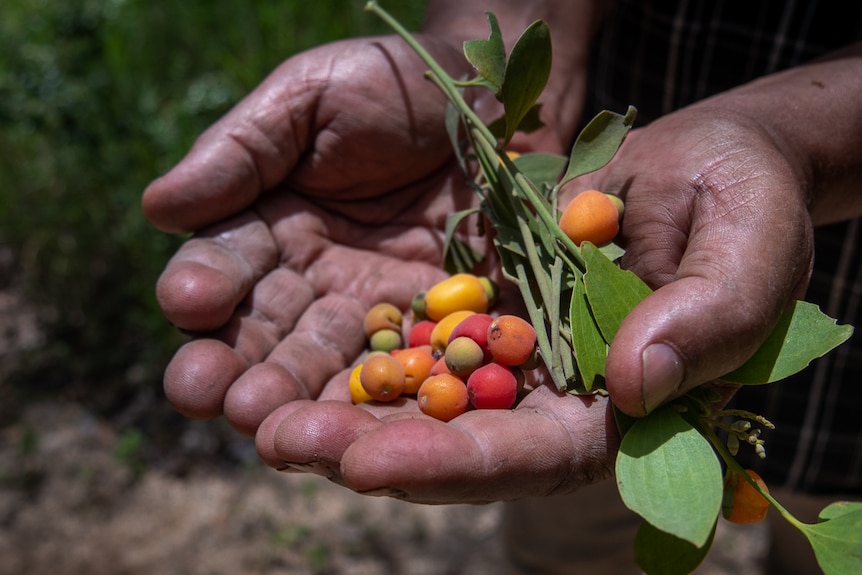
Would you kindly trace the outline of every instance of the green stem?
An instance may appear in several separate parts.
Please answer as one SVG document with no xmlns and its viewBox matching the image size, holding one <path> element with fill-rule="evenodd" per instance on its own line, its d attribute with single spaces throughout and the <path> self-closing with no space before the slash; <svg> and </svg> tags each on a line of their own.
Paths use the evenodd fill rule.
<svg viewBox="0 0 862 575">
<path fill-rule="evenodd" d="M 558 390 L 563 391 L 568 387 L 564 376 L 559 369 L 554 368 L 558 363 L 552 352 L 551 344 L 540 309 L 536 304 L 531 291 L 529 278 L 522 261 L 515 264 L 519 287 L 532 323 L 536 329 L 538 346 L 548 369 L 548 371 Z"/>
</svg>

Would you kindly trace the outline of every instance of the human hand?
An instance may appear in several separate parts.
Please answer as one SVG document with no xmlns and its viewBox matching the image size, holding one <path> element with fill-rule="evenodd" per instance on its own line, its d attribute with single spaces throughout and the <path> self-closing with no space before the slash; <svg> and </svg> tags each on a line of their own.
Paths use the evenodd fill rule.
<svg viewBox="0 0 862 575">
<path fill-rule="evenodd" d="M 158 284 L 158 299 L 170 322 L 200 336 L 181 348 L 166 371 L 166 394 L 182 414 L 206 419 L 223 413 L 238 430 L 251 434 L 270 410 L 294 397 L 316 397 L 327 380 L 355 359 L 363 344 L 357 322 L 367 306 L 383 299 L 406 306 L 414 293 L 442 276 L 440 261 L 443 226 L 447 213 L 468 207 L 473 199 L 454 163 L 443 120 L 444 100 L 416 71 L 422 64 L 400 42 L 380 37 L 326 45 L 288 60 L 228 115 L 202 135 L 185 159 L 145 191 L 142 204 L 149 219 L 162 230 L 197 232 L 170 261 Z M 436 46 L 443 62 L 447 46 Z"/>
<path fill-rule="evenodd" d="M 275 467 L 314 470 L 359 491 L 384 492 L 419 501 L 484 501 L 566 491 L 608 474 L 607 461 L 615 440 L 614 426 L 607 427 L 607 401 L 560 395 L 539 383 L 515 412 L 475 413 L 452 426 L 420 415 L 413 400 L 382 407 L 350 405 L 345 378 L 366 343 L 360 326 L 365 309 L 381 300 L 407 307 L 414 294 L 442 278 L 441 253 L 445 217 L 475 201 L 454 161 L 443 125 L 443 98 L 416 73 L 419 64 L 397 44 L 382 39 L 375 44 L 363 39 L 324 47 L 291 60 L 198 141 L 186 159 L 147 189 L 143 201 L 146 214 L 156 226 L 168 231 L 197 231 L 169 263 L 158 284 L 158 298 L 169 320 L 196 336 L 171 361 L 165 376 L 166 395 L 181 413 L 197 419 L 223 415 L 240 432 L 256 435 L 262 457 Z M 535 144 L 546 132 L 521 141 L 521 147 L 559 148 L 553 141 Z M 473 237 L 473 246 L 489 252 L 486 239 Z M 516 301 L 516 289 L 502 300 Z"/>
<path fill-rule="evenodd" d="M 610 166 L 577 184 L 620 194 L 627 203 L 619 242 L 628 250 L 621 262 L 656 290 L 627 316 L 611 345 L 606 366 L 607 386 L 615 405 L 630 415 L 642 416 L 664 402 L 734 370 L 751 355 L 769 333 L 790 300 L 803 298 L 813 259 L 812 223 L 806 206 L 810 194 L 800 168 L 764 126 L 753 119 L 708 102 L 675 112 L 631 133 Z"/>
</svg>

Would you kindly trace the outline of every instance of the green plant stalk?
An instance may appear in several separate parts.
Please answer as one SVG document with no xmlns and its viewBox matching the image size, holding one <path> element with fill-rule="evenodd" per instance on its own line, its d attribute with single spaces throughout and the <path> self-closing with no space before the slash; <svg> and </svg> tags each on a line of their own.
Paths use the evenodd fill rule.
<svg viewBox="0 0 862 575">
<path fill-rule="evenodd" d="M 566 389 L 567 383 L 557 357 L 553 352 L 553 348 L 546 329 L 544 329 L 545 324 L 542 316 L 540 307 L 536 305 L 529 287 L 529 278 L 522 261 L 515 265 L 517 273 L 518 284 L 521 289 L 532 325 L 542 327 L 536 329 L 539 350 L 546 364 L 550 375 L 558 389 Z"/>
<path fill-rule="evenodd" d="M 554 231 L 558 226 L 557 220 L 547 207 L 547 202 L 538 194 L 505 154 L 498 154 L 498 141 L 463 98 L 455 80 L 448 75 L 413 36 L 395 19 L 374 0 L 370 0 L 364 8 L 374 13 L 390 26 L 417 54 L 429 68 L 434 83 L 440 88 L 462 116 L 469 129 L 474 144 L 479 143 L 479 147 L 474 145 L 478 155 L 480 149 L 493 158 L 501 158 L 509 174 L 514 174 L 514 184 L 521 193 L 522 197 L 526 197 L 533 207 L 537 216 L 554 232 L 556 237 L 569 248 L 569 254 L 583 267 L 584 263 L 579 251 L 564 233 Z M 487 160 L 483 165 L 483 171 L 486 175 L 493 172 L 493 167 Z"/>
</svg>

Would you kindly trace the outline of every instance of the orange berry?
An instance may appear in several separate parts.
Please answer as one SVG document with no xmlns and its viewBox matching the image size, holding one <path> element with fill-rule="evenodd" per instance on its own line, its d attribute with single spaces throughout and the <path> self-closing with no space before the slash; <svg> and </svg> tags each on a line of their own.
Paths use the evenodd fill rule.
<svg viewBox="0 0 862 575">
<path fill-rule="evenodd" d="M 537 337 L 535 329 L 529 322 L 515 315 L 502 315 L 494 319 L 488 328 L 487 348 L 494 360 L 505 366 L 520 366 L 532 358 L 537 343 Z"/>
<path fill-rule="evenodd" d="M 488 297 L 485 285 L 476 275 L 465 273 L 460 273 L 451 276 L 437 283 L 428 290 L 425 295 L 425 312 L 428 318 L 434 321 L 439 321 L 448 315 L 457 311 L 468 310 L 478 313 L 485 313 L 488 308 Z"/>
<path fill-rule="evenodd" d="M 424 381 L 418 392 L 417 397 L 419 407 L 422 412 L 441 421 L 447 422 L 462 414 L 467 410 L 468 403 L 467 387 L 462 380 L 450 374 L 439 374 L 430 377 Z"/>
<path fill-rule="evenodd" d="M 385 353 L 372 353 L 366 359 L 359 374 L 360 383 L 370 397 L 376 400 L 386 402 L 396 399 L 403 393 L 406 382 L 406 376 L 401 363 L 397 358 Z"/>
<path fill-rule="evenodd" d="M 620 212 L 615 204 L 608 195 L 596 190 L 587 190 L 574 197 L 565 208 L 559 221 L 560 229 L 579 247 L 583 241 L 588 241 L 598 246 L 611 242 L 616 236 L 619 231 Z"/>
<path fill-rule="evenodd" d="M 432 355 L 430 351 L 430 347 L 425 346 L 403 349 L 394 357 L 401 363 L 405 375 L 405 384 L 403 394 L 413 395 L 417 393 L 421 385 L 431 374 L 431 370 L 437 360 Z"/>
<path fill-rule="evenodd" d="M 367 338 L 371 338 L 374 333 L 380 330 L 385 329 L 396 330 L 400 335 L 402 327 L 403 315 L 400 309 L 392 304 L 383 302 L 373 306 L 365 313 L 363 324 L 364 332 Z"/>
<path fill-rule="evenodd" d="M 722 508 L 724 517 L 732 523 L 743 524 L 757 523 L 765 518 L 770 504 L 767 499 L 744 478 L 736 473 L 731 473 L 725 483 L 725 496 Z M 768 489 L 765 483 L 757 473 L 751 470 L 744 470 L 767 494 Z"/>
</svg>

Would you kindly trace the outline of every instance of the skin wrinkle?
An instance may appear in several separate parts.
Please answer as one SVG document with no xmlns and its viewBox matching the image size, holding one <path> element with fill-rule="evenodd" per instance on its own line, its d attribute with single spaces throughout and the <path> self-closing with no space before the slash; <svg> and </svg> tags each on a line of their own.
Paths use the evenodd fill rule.
<svg viewBox="0 0 862 575">
<path fill-rule="evenodd" d="M 264 110 L 273 110 L 273 116 L 284 108 L 282 100 L 303 102 L 302 106 L 293 105 L 284 116 L 290 127 L 284 131 L 291 139 L 290 143 L 278 144 L 276 139 L 268 136 L 265 130 L 258 129 L 262 136 L 269 141 L 278 152 L 276 165 L 281 166 L 278 175 L 274 175 L 271 182 L 261 184 L 264 191 L 277 187 L 279 183 L 291 178 L 293 170 L 288 171 L 288 166 L 299 166 L 305 163 L 308 157 L 316 148 L 310 145 L 312 141 L 312 128 L 316 126 L 319 120 L 318 113 L 323 101 L 323 94 L 330 84 L 329 79 L 335 62 L 328 58 L 329 70 L 321 76 L 319 68 L 304 67 L 301 71 L 294 72 L 300 79 L 285 85 L 286 93 L 279 96 L 279 89 L 272 89 L 273 96 L 265 98 L 266 105 L 260 106 Z M 262 124 L 273 124 L 269 114 L 263 114 Z M 320 97 L 305 98 L 304 95 L 318 93 Z M 257 119 L 253 118 L 250 123 L 257 128 Z M 300 86 L 303 90 L 292 90 L 291 86 Z M 310 150 L 302 154 L 298 150 Z"/>
<path fill-rule="evenodd" d="M 597 473 L 592 473 L 588 465 L 582 465 L 586 461 L 603 461 L 601 454 L 595 453 L 591 450 L 587 450 L 590 454 L 577 461 L 573 460 L 567 465 L 568 471 L 560 477 L 556 484 L 549 488 L 544 495 L 548 496 L 565 494 L 583 486 L 591 484 L 602 477 Z M 562 422 L 546 413 L 541 414 L 561 429 L 573 446 L 572 453 L 585 453 L 578 447 L 583 447 L 583 442 L 579 442 Z M 606 473 L 605 477 L 613 476 L 613 471 L 609 468 L 608 464 L 602 463 L 599 467 L 603 467 Z"/>
<path fill-rule="evenodd" d="M 349 353 L 340 347 L 342 346 L 335 345 L 331 339 L 320 337 L 317 332 L 309 330 L 305 330 L 301 332 L 313 342 L 341 357 L 342 361 L 343 367 L 350 365 L 354 358 L 352 357 L 353 353 Z M 333 375 L 336 375 L 342 370 L 338 369 Z"/>
<path fill-rule="evenodd" d="M 364 126 L 364 117 L 370 114 L 385 116 L 392 113 L 393 103 L 397 103 L 398 116 L 407 119 L 403 132 L 409 134 L 410 141 L 402 144 L 429 150 L 428 142 L 442 141 L 440 149 L 445 151 L 435 165 L 422 165 L 420 173 L 432 173 L 441 167 L 450 157 L 447 142 L 441 138 L 437 124 L 424 126 L 418 118 L 413 100 L 409 96 L 408 85 L 398 67 L 398 60 L 391 49 L 378 40 L 369 43 L 388 63 L 387 68 L 392 72 L 388 77 L 402 97 L 381 100 L 376 92 L 378 85 L 368 86 L 354 79 L 378 76 L 377 70 L 382 64 L 364 54 L 361 60 L 351 57 L 344 59 L 327 58 L 329 67 L 315 81 L 320 86 L 318 108 L 330 108 L 331 117 L 323 118 L 316 114 L 310 124 L 315 126 L 316 133 L 308 148 L 311 152 L 299 159 L 296 169 L 288 178 L 297 190 L 310 196 L 318 196 L 325 192 L 330 198 L 341 199 L 379 197 L 379 187 L 374 179 L 364 178 L 354 171 L 346 172 L 346 167 L 330 161 L 326 166 L 322 161 L 335 150 L 350 148 L 340 144 L 341 140 L 339 133 L 346 131 L 356 136 L 360 131 L 347 125 Z M 372 174 L 371 166 L 378 162 L 377 144 L 384 146 L 390 142 L 374 142 L 372 126 L 365 126 L 364 130 L 370 138 L 365 147 L 351 149 L 354 156 L 364 154 L 369 169 L 362 170 L 362 174 Z M 351 83 L 354 88 L 347 99 L 342 91 L 333 93 L 331 87 Z M 325 180 L 321 183 L 320 174 L 342 174 L 331 178 L 340 184 L 336 188 Z M 364 116 L 357 119 L 353 112 L 357 108 L 366 109 Z M 314 179 L 307 177 L 311 173 L 317 174 Z M 349 77 L 350 81 L 344 82 L 341 77 Z M 422 134 L 430 134 L 426 139 Z"/>
<path fill-rule="evenodd" d="M 335 62 L 331 59 L 327 59 L 329 66 L 328 72 L 318 79 L 319 69 L 304 67 L 299 81 L 288 85 L 304 87 L 302 91 L 295 92 L 288 88 L 285 100 L 290 101 L 297 99 L 303 102 L 304 106 L 292 106 L 286 115 L 290 128 L 286 133 L 292 137 L 292 149 L 284 145 L 282 159 L 285 164 L 302 165 L 309 152 L 299 153 L 300 149 L 313 151 L 317 148 L 308 145 L 312 138 L 312 127 L 317 125 L 319 118 L 318 114 L 326 91 L 330 85 L 329 79 Z M 310 98 L 307 103 L 304 98 L 294 97 L 294 93 L 309 94 L 321 93 L 319 98 Z M 290 174 L 286 171 L 271 185 L 274 187 L 286 178 L 290 178 Z M 282 149 L 276 145 L 276 149 Z"/>
<path fill-rule="evenodd" d="M 341 370 L 330 370 L 321 377 L 321 381 L 313 386 L 306 377 L 300 377 L 298 366 L 294 365 L 293 361 L 296 357 L 289 355 L 286 357 L 272 357 L 278 354 L 278 345 L 266 360 L 280 367 L 301 389 L 303 393 L 298 394 L 300 397 L 313 398 L 319 395 L 321 390 L 329 379 Z M 335 353 L 329 354 L 343 357 L 343 353 L 334 350 L 332 346 L 328 345 L 325 350 Z M 296 335 L 297 337 L 306 332 L 294 332 L 290 335 Z M 288 340 L 282 340 L 283 343 Z"/>
<path fill-rule="evenodd" d="M 268 190 L 287 177 L 288 167 L 298 155 L 297 151 L 303 149 L 302 130 L 296 129 L 302 125 L 295 118 L 297 107 L 301 111 L 307 113 L 302 107 L 293 106 L 284 114 L 283 97 L 277 95 L 281 84 L 273 80 L 274 87 L 267 83 L 261 87 L 265 96 L 261 100 L 260 105 L 243 118 L 226 133 L 227 138 L 237 143 L 253 168 L 257 179 L 257 189 L 263 191 Z M 272 136 L 265 126 L 271 124 L 274 116 L 283 117 L 290 123 L 292 129 L 285 133 L 292 134 L 292 149 L 287 141 L 283 142 Z M 299 86 L 313 87 L 314 83 L 307 77 L 307 81 L 293 84 Z M 288 87 L 288 100 L 298 100 L 304 103 L 304 98 L 294 97 Z M 311 126 L 310 122 L 305 126 Z M 259 161 L 254 157 L 260 157 Z"/>
<path fill-rule="evenodd" d="M 487 450 L 483 449 L 483 445 L 475 434 L 460 426 L 456 423 L 450 422 L 451 425 L 456 428 L 475 445 L 481 457 L 481 468 L 484 470 L 492 470 L 491 476 L 497 476 L 496 470 L 500 469 L 506 462 L 498 460 L 496 462 L 492 462 L 489 457 Z"/>
<path fill-rule="evenodd" d="M 277 331 L 277 341 L 283 339 L 296 325 L 297 319 L 287 323 L 284 322 L 276 315 L 267 310 L 264 305 L 256 305 L 251 301 L 247 304 L 250 309 L 250 317 L 263 323 L 274 327 Z M 292 272 L 287 268 L 277 268 L 272 270 L 258 282 L 262 284 L 275 275 L 283 271 Z M 313 300 L 313 294 L 309 288 L 307 294 L 302 295 L 303 300 L 307 302 L 303 307 L 307 307 Z M 255 295 L 254 291 L 248 296 L 253 300 Z M 305 286 L 307 283 L 302 280 L 301 285 Z"/>
<path fill-rule="evenodd" d="M 709 207 L 705 208 L 707 213 L 714 213 L 713 217 L 715 221 L 726 219 L 732 214 L 738 214 L 745 211 L 750 211 L 751 215 L 744 217 L 736 217 L 735 221 L 742 222 L 742 226 L 735 226 L 733 230 L 720 226 L 715 229 L 701 230 L 703 242 L 711 242 L 718 245 L 725 245 L 725 240 L 731 240 L 741 227 L 747 234 L 761 235 L 765 232 L 759 225 L 757 213 L 761 211 L 757 202 L 758 198 L 751 192 L 740 198 L 740 194 L 731 192 L 732 184 L 726 188 L 721 189 L 709 196 L 716 200 Z M 783 275 L 783 269 L 767 262 L 766 268 L 772 271 L 766 278 L 760 278 L 751 281 L 750 286 L 756 290 L 761 282 L 765 282 L 767 291 L 774 293 L 782 288 L 777 283 L 777 278 Z M 719 273 L 717 277 L 730 273 L 724 272 L 718 262 L 714 262 L 714 267 Z M 785 225 L 788 233 L 796 231 L 788 218 Z M 743 176 L 742 181 L 751 182 L 761 176 Z M 732 285 L 735 291 L 742 291 L 740 286 Z M 769 230 L 768 233 L 782 233 L 778 230 Z M 786 236 L 791 237 L 798 234 L 785 233 Z M 705 225 L 712 223 L 711 219 Z"/>
<path fill-rule="evenodd" d="M 408 128 L 408 132 L 411 136 L 411 141 L 419 148 L 423 147 L 419 145 L 421 132 L 416 119 L 416 115 L 413 108 L 411 96 L 403 77 L 403 76 L 390 52 L 379 42 L 373 42 L 372 45 L 381 53 L 383 57 L 389 64 L 389 66 L 393 73 L 398 90 L 401 96 L 401 100 L 405 106 L 405 112 L 404 116 L 407 120 Z"/>
<path fill-rule="evenodd" d="M 254 218 L 243 227 L 252 227 L 257 245 L 264 245 L 266 249 L 258 250 L 257 253 L 272 254 L 271 256 L 265 257 L 255 265 L 248 259 L 242 259 L 241 261 L 247 264 L 249 275 L 256 277 L 262 275 L 262 271 L 274 269 L 277 259 L 278 245 L 270 227 L 264 222 L 255 209 L 250 209 L 245 212 Z M 216 242 L 225 252 L 226 257 L 231 255 L 232 239 L 237 236 L 240 230 L 227 230 L 220 233 L 213 238 Z M 259 237 L 263 233 L 270 241 L 265 244 L 261 242 Z M 264 228 L 261 233 L 260 227 Z"/>
</svg>

